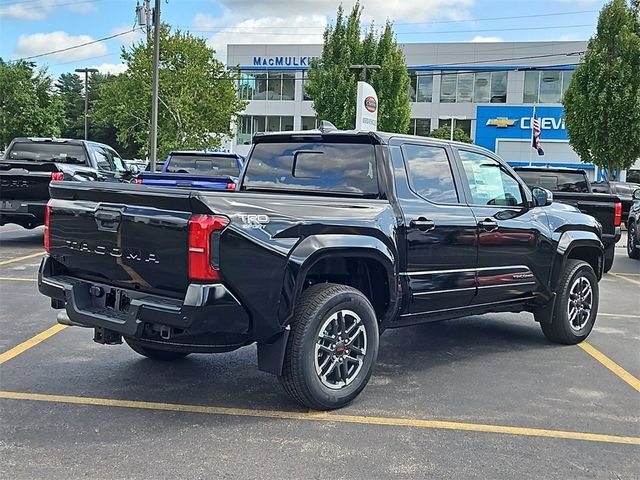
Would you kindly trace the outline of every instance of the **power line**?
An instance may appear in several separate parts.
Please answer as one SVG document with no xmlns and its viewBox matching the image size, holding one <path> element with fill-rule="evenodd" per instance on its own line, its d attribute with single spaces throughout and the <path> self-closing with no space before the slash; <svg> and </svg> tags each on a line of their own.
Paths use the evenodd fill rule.
<svg viewBox="0 0 640 480">
<path fill-rule="evenodd" d="M 43 53 L 20 58 L 12 61 L 12 62 L 16 62 L 28 60 L 59 53 L 94 44 L 113 39 L 114 38 L 128 34 L 136 31 L 135 27 L 134 29 L 112 35 L 81 44 L 76 45 L 48 52 Z"/>
<path fill-rule="evenodd" d="M 22 10 L 29 10 L 51 8 L 63 6 L 75 5 L 89 3 L 94 3 L 102 0 L 80 0 L 78 1 L 73 1 L 61 3 L 48 3 L 25 7 L 21 7 Z M 30 0 L 22 2 L 16 2 L 4 4 L 0 4 L 0 9 L 13 6 L 39 2 L 41 0 Z"/>
<path fill-rule="evenodd" d="M 397 35 L 421 35 L 444 34 L 469 33 L 501 32 L 508 31 L 522 31 L 537 30 L 560 29 L 589 27 L 593 27 L 593 24 L 578 24 L 574 25 L 559 25 L 518 28 L 502 28 L 498 27 L 490 29 L 454 30 L 433 31 L 411 32 L 393 32 Z M 269 35 L 292 36 L 299 36 L 320 35 L 320 33 L 272 32 L 254 32 L 243 30 L 234 30 L 221 28 L 223 29 L 191 29 L 190 32 L 205 33 L 238 33 L 244 35 Z"/>
</svg>

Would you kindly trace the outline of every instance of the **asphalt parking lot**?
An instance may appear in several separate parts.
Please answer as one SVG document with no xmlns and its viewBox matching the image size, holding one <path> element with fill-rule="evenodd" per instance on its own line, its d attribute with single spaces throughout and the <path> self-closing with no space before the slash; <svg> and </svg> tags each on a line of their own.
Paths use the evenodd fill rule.
<svg viewBox="0 0 640 480">
<path fill-rule="evenodd" d="M 139 356 L 125 345 L 107 347 L 93 343 L 90 329 L 58 327 L 48 299 L 38 294 L 35 279 L 42 248 L 42 230 L 27 231 L 15 226 L 0 227 L 0 477 L 16 479 L 197 478 L 385 479 L 390 478 L 640 478 L 640 262 L 628 259 L 621 240 L 612 272 L 601 281 L 600 315 L 587 344 L 565 347 L 548 343 L 530 314 L 496 314 L 388 331 L 382 337 L 377 368 L 365 392 L 349 407 L 330 413 L 309 412 L 292 403 L 273 377 L 257 370 L 254 346 L 219 355 L 194 355 L 174 363 L 159 363 Z"/>
</svg>

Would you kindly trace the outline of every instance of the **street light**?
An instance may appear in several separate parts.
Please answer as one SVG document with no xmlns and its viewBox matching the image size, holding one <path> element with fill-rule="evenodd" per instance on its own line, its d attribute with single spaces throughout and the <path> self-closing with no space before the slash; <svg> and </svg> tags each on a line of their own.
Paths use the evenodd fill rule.
<svg viewBox="0 0 640 480">
<path fill-rule="evenodd" d="M 99 70 L 95 68 L 85 68 L 83 69 L 75 69 L 75 73 L 84 73 L 85 77 L 85 96 L 84 119 L 84 139 L 87 140 L 88 138 L 88 77 L 89 73 L 97 73 Z"/>
<path fill-rule="evenodd" d="M 348 67 L 352 70 L 361 71 L 363 71 L 364 75 L 364 80 L 366 83 L 367 79 L 367 71 L 370 70 L 377 70 L 381 68 L 381 65 L 377 64 L 355 64 Z"/>
</svg>

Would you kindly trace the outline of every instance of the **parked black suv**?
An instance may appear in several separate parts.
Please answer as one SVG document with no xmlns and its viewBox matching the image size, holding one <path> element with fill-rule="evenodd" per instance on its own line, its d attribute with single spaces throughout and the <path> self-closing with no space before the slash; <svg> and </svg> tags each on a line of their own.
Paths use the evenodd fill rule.
<svg viewBox="0 0 640 480">
<path fill-rule="evenodd" d="M 629 257 L 633 259 L 640 259 L 640 188 L 633 191 L 633 198 L 634 202 L 630 209 L 627 219 L 628 234 L 627 241 L 627 252 Z"/>
<path fill-rule="evenodd" d="M 490 312 L 533 312 L 545 335 L 554 342 L 574 344 L 584 340 L 592 330 L 598 310 L 598 282 L 603 272 L 603 247 L 599 222 L 571 206 L 552 203 L 551 193 L 541 188 L 530 190 L 505 162 L 489 151 L 476 146 L 405 135 L 327 130 L 256 135 L 238 191 L 188 191 L 135 185 L 53 182 L 46 237 L 47 254 L 39 271 L 39 291 L 52 298 L 52 307 L 66 310 L 58 316 L 60 323 L 94 328 L 96 342 L 110 344 L 126 341 L 140 355 L 163 360 L 177 359 L 194 352 L 224 352 L 257 342 L 259 368 L 277 375 L 285 390 L 298 402 L 314 409 L 335 409 L 353 400 L 367 384 L 377 358 L 379 335 L 384 329 Z"/>
</svg>

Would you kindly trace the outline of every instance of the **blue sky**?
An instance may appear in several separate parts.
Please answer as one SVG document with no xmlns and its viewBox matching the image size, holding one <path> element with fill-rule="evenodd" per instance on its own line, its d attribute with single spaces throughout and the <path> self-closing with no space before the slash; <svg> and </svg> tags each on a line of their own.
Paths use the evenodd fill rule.
<svg viewBox="0 0 640 480">
<path fill-rule="evenodd" d="M 586 40 L 594 33 L 598 12 L 605 0 L 401 0 L 362 0 L 365 21 L 381 24 L 388 18 L 394 22 L 399 42 L 522 41 L 547 40 Z M 324 24 L 334 19 L 339 0 L 167 0 L 162 1 L 162 20 L 172 25 L 206 38 L 224 61 L 227 43 L 320 43 Z M 6 60 L 35 55 L 83 43 L 132 29 L 136 0 L 0 0 L 0 57 Z M 120 47 L 142 39 L 142 33 L 135 32 L 107 41 L 33 60 L 40 66 L 47 66 L 54 76 L 78 67 L 97 67 L 104 71 L 121 72 Z M 355 0 L 343 0 L 344 7 L 349 9 Z"/>
</svg>

